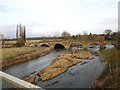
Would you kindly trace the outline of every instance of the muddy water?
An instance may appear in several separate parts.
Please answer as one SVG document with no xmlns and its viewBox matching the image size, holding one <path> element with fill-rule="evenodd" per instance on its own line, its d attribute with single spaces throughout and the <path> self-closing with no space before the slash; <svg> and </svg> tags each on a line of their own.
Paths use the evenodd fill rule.
<svg viewBox="0 0 120 90">
<path fill-rule="evenodd" d="M 36 79 L 36 85 L 40 86 L 44 88 L 89 88 L 94 81 L 99 77 L 102 72 L 104 68 L 104 64 L 102 63 L 101 63 L 99 55 L 97 58 L 95 55 L 93 60 L 83 60 L 83 62 L 76 65 L 70 68 L 66 72 L 62 74 L 57 77 L 53 78 L 53 79 L 48 81 L 42 82 L 38 79 Z M 62 50 L 64 51 L 54 51 L 42 57 L 29 61 L 15 65 L 14 65 L 6 68 L 5 67 L 3 71 L 19 78 L 24 78 L 26 76 L 31 74 L 32 73 L 41 71 L 43 69 L 49 65 L 53 60 L 54 59 L 61 54 L 67 53 L 68 51 L 66 50 Z M 93 50 L 98 50 L 97 48 Z"/>
</svg>

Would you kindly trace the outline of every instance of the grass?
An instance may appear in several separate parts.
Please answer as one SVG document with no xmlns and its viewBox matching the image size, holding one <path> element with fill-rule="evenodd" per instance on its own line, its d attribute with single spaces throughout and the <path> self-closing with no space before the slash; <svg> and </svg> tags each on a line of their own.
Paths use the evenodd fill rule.
<svg viewBox="0 0 120 90">
<path fill-rule="evenodd" d="M 3 62 L 9 59 L 11 59 L 17 56 L 29 53 L 42 50 L 44 49 L 41 47 L 16 47 L 14 48 L 3 48 L 2 51 L 2 58 Z"/>
<path fill-rule="evenodd" d="M 4 44 L 8 45 L 11 44 L 16 44 L 16 41 L 4 41 Z"/>
<path fill-rule="evenodd" d="M 67 71 L 69 67 L 70 67 L 77 64 L 77 63 L 81 62 L 81 60 L 77 60 L 76 57 L 73 57 L 73 54 L 68 53 L 66 54 L 61 55 L 54 60 L 53 63 L 38 73 L 38 75 L 42 81 L 46 81 L 51 79 Z"/>
<path fill-rule="evenodd" d="M 96 83 L 98 84 L 94 86 L 98 88 L 99 88 L 103 87 L 101 88 L 120 88 L 120 71 L 119 73 L 120 67 L 120 51 L 119 51 L 115 48 L 111 49 L 109 49 L 101 51 L 101 54 L 104 59 L 102 60 L 105 62 L 106 62 L 105 68 L 102 74 L 99 79 L 99 83 Z M 98 87 L 101 82 L 103 84 L 99 87 Z"/>
<path fill-rule="evenodd" d="M 40 42 L 42 40 L 26 40 L 26 43 L 28 44 L 35 43 L 33 44 Z M 14 41 L 5 41 L 4 43 L 5 45 L 16 44 L 16 40 L 12 40 Z"/>
<path fill-rule="evenodd" d="M 119 56 L 120 54 L 116 48 L 112 48 L 114 49 L 109 49 L 101 51 L 101 54 L 104 59 L 103 60 L 108 63 L 106 64 L 110 71 L 113 72 L 113 70 L 117 67 L 118 67 L 120 57 L 119 59 Z"/>
</svg>

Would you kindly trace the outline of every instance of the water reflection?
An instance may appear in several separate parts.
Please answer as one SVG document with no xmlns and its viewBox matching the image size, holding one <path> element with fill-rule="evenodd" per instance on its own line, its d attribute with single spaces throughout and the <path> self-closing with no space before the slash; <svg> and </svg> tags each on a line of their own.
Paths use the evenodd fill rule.
<svg viewBox="0 0 120 90">
<path fill-rule="evenodd" d="M 111 44 L 107 44 L 106 46 L 105 44 L 106 49 L 110 49 L 115 47 L 115 46 Z"/>
<path fill-rule="evenodd" d="M 95 52 L 100 50 L 100 46 L 98 45 L 91 45 L 86 48 L 91 52 Z"/>
</svg>

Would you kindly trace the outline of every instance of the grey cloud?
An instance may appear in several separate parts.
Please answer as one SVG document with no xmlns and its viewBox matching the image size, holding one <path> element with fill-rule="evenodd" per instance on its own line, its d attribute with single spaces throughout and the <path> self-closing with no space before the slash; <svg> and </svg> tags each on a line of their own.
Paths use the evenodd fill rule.
<svg viewBox="0 0 120 90">
<path fill-rule="evenodd" d="M 7 25 L 0 25 L 0 31 L 4 36 L 6 38 L 15 38 L 16 36 L 16 25 L 18 24 L 9 24 Z M 25 24 L 26 28 L 27 32 L 26 30 L 27 34 L 27 37 L 42 36 L 44 36 L 44 34 L 39 34 L 39 33 L 34 35 L 33 33 L 34 31 L 31 27 L 41 26 L 44 24 L 37 22 L 31 22 L 27 24 Z M 24 25 L 23 23 L 22 25 Z"/>
<path fill-rule="evenodd" d="M 108 18 L 106 19 L 105 19 L 101 22 L 97 24 L 101 24 L 99 25 L 107 24 L 117 24 L 118 23 L 118 19 L 116 18 Z"/>
<path fill-rule="evenodd" d="M 14 38 L 16 34 L 16 25 L 12 24 L 8 25 L 0 25 L 0 31 L 4 36 L 6 38 Z"/>
<path fill-rule="evenodd" d="M 33 27 L 42 26 L 46 25 L 44 23 L 32 21 L 33 22 L 27 22 L 26 26 L 29 27 Z"/>
<path fill-rule="evenodd" d="M 6 5 L 2 4 L 0 4 L 0 12 L 6 12 L 8 8 Z"/>
<path fill-rule="evenodd" d="M 0 12 L 3 13 L 17 13 L 26 12 L 27 10 L 23 7 L 22 7 L 19 5 L 15 5 L 3 3 L 0 3 Z"/>
</svg>

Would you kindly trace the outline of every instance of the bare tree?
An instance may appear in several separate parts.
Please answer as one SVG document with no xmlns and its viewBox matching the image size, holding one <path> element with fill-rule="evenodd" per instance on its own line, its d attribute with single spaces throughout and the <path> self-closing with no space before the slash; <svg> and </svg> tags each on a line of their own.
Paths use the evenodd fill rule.
<svg viewBox="0 0 120 90">
<path fill-rule="evenodd" d="M 64 38 L 67 39 L 69 39 L 71 37 L 70 33 L 65 31 L 60 35 Z"/>
<path fill-rule="evenodd" d="M 5 43 L 4 36 L 0 31 L 0 44 L 3 45 Z"/>
<path fill-rule="evenodd" d="M 25 44 L 26 42 L 26 29 L 24 25 L 23 27 L 23 38 Z"/>
<path fill-rule="evenodd" d="M 112 31 L 111 29 L 106 29 L 104 32 L 105 34 L 110 35 Z"/>
<path fill-rule="evenodd" d="M 18 26 L 17 24 L 16 33 L 17 45 L 18 46 L 24 46 L 26 42 L 26 29 L 24 25 L 23 27 L 20 23 Z"/>
</svg>

